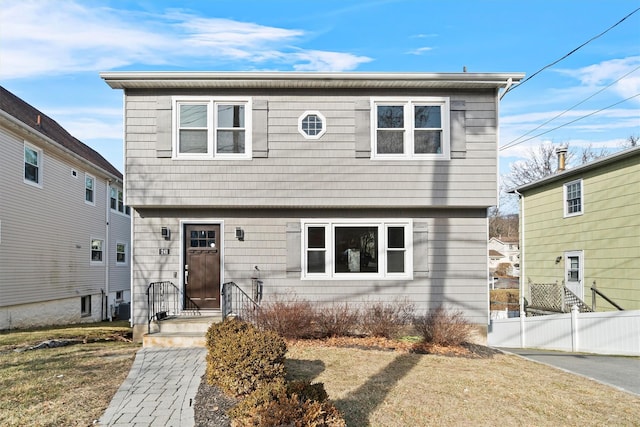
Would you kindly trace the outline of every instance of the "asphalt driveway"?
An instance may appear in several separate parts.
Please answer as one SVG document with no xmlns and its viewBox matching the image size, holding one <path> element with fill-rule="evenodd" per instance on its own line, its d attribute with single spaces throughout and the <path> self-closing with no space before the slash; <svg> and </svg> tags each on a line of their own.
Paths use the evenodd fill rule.
<svg viewBox="0 0 640 427">
<path fill-rule="evenodd" d="M 583 376 L 633 394 L 640 395 L 640 357 L 613 356 L 578 353 L 570 353 L 546 350 L 514 348 L 499 348 L 504 352 L 516 354 L 524 358 L 555 367 L 568 372 Z"/>
</svg>

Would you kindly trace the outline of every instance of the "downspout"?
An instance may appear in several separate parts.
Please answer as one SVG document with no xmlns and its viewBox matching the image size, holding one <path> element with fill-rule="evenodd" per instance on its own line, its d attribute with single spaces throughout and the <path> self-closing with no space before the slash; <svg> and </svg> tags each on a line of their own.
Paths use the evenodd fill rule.
<svg viewBox="0 0 640 427">
<path fill-rule="evenodd" d="M 110 251 L 109 246 L 110 220 L 110 189 L 111 179 L 106 179 L 106 196 L 105 225 L 105 249 L 103 250 L 105 265 L 105 287 L 106 299 L 107 319 L 110 321 L 114 320 L 112 318 L 111 311 L 109 305 L 109 296 L 110 292 L 109 285 L 109 255 Z M 103 300 L 100 304 L 106 304 Z"/>
<path fill-rule="evenodd" d="M 524 288 L 525 266 L 524 268 L 525 248 L 525 200 L 524 196 L 516 190 L 513 191 L 517 194 L 521 202 L 520 213 L 520 269 L 519 292 L 520 327 L 520 347 L 525 349 L 525 315 L 526 317 L 524 301 Z"/>
</svg>

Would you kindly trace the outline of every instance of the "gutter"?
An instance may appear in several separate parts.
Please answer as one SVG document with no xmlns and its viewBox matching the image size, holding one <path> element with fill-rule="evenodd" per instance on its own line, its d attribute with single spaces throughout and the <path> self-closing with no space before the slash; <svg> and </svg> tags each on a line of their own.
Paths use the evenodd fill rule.
<svg viewBox="0 0 640 427">
<path fill-rule="evenodd" d="M 525 266 L 524 260 L 525 256 L 525 200 L 524 195 L 518 192 L 518 190 L 513 190 L 515 194 L 517 194 L 521 202 L 520 215 L 520 269 L 519 292 L 520 327 L 520 347 L 525 349 L 525 317 L 526 315 L 524 307 L 524 288 Z"/>
<path fill-rule="evenodd" d="M 105 287 L 106 299 L 107 317 L 109 322 L 113 320 L 111 311 L 109 305 L 109 299 L 110 291 L 109 287 L 110 283 L 109 272 L 109 256 L 110 250 L 109 246 L 110 224 L 110 185 L 112 181 L 111 179 L 105 179 L 106 187 L 106 201 L 105 224 L 105 249 L 104 253 L 105 263 Z"/>
</svg>

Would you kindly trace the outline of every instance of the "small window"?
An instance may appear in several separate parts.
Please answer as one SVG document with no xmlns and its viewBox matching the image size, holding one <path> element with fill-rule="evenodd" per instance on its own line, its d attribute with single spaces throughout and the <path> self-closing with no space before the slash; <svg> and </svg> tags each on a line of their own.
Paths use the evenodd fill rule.
<svg viewBox="0 0 640 427">
<path fill-rule="evenodd" d="M 117 210 L 117 195 L 118 193 L 116 188 L 111 187 L 110 190 L 110 208 L 113 210 Z"/>
<path fill-rule="evenodd" d="M 449 122 L 449 99 L 431 97 L 408 100 L 398 99 L 374 99 L 372 111 L 372 143 L 373 157 L 384 159 L 448 159 L 450 151 Z"/>
<path fill-rule="evenodd" d="M 124 300 L 124 291 L 116 291 L 116 295 L 115 297 L 116 301 L 120 301 L 119 302 Z"/>
<path fill-rule="evenodd" d="M 298 126 L 298 130 L 305 138 L 310 139 L 318 139 L 325 133 L 326 129 L 326 120 L 324 116 L 318 112 L 315 111 L 311 112 L 306 112 L 301 115 L 299 119 Z"/>
<path fill-rule="evenodd" d="M 103 240 L 97 239 L 92 239 L 91 242 L 91 262 L 94 263 L 102 263 L 103 261 L 103 244 L 104 244 Z"/>
<path fill-rule="evenodd" d="M 583 201 L 582 180 L 579 180 L 564 184 L 564 211 L 565 217 L 568 217 L 583 214 Z"/>
<path fill-rule="evenodd" d="M 42 184 L 42 150 L 33 146 L 29 145 L 25 142 L 24 149 L 24 182 L 41 186 Z"/>
<path fill-rule="evenodd" d="M 92 175 L 85 174 L 85 201 L 86 203 L 94 205 L 95 203 L 94 199 L 95 183 L 95 179 Z"/>
<path fill-rule="evenodd" d="M 81 299 L 81 315 L 82 317 L 86 317 L 91 315 L 91 297 L 92 296 L 88 295 L 86 296 L 82 296 Z"/>
<path fill-rule="evenodd" d="M 129 215 L 130 213 L 129 208 L 124 205 L 123 190 L 118 189 L 111 186 L 110 191 L 110 206 L 111 210 L 124 214 Z"/>
<path fill-rule="evenodd" d="M 127 263 L 127 244 L 118 242 L 116 245 L 116 263 L 122 265 L 128 264 Z"/>
</svg>

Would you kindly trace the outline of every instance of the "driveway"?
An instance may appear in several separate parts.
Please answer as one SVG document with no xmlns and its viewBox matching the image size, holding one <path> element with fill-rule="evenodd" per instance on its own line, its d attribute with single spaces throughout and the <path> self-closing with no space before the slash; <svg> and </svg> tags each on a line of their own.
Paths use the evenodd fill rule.
<svg viewBox="0 0 640 427">
<path fill-rule="evenodd" d="M 516 354 L 524 358 L 558 368 L 564 371 L 583 376 L 633 394 L 640 395 L 640 357 L 613 356 L 577 353 L 568 353 L 556 351 L 532 349 L 512 348 L 499 348 L 504 352 Z"/>
</svg>

